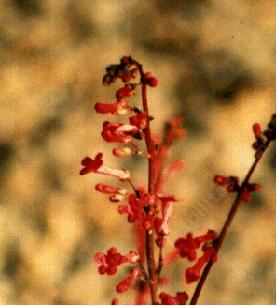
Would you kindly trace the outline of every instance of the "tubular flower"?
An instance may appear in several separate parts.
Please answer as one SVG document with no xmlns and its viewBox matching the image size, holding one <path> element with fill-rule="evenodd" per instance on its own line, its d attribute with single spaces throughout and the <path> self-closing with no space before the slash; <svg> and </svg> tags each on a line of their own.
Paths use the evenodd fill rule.
<svg viewBox="0 0 277 306">
<path fill-rule="evenodd" d="M 118 101 L 119 101 L 127 97 L 131 97 L 133 93 L 133 87 L 128 85 L 125 85 L 127 86 L 121 88 L 117 90 L 116 95 Z"/>
<path fill-rule="evenodd" d="M 128 212 L 128 221 L 132 223 L 136 221 L 140 223 L 143 223 L 144 217 L 144 203 L 142 198 L 136 198 L 138 197 L 134 194 L 130 194 L 128 198 L 128 205 L 129 203 Z"/>
<path fill-rule="evenodd" d="M 137 131 L 137 128 L 134 126 L 125 124 L 117 123 L 111 123 L 107 121 L 106 120 L 103 124 L 103 128 L 102 135 L 103 139 L 108 142 L 113 142 L 127 144 L 132 142 L 132 133 Z"/>
<path fill-rule="evenodd" d="M 151 72 L 146 72 L 143 77 L 142 80 L 142 82 L 152 87 L 156 87 L 158 85 L 158 81 L 153 75 Z"/>
<path fill-rule="evenodd" d="M 125 100 L 121 100 L 117 102 L 107 103 L 99 102 L 95 104 L 95 109 L 97 113 L 102 114 L 116 114 L 120 115 L 123 114 L 127 114 L 131 112 L 131 109 L 127 102 Z"/>
<path fill-rule="evenodd" d="M 184 119 L 184 115 L 176 115 L 169 121 L 168 122 L 166 128 L 166 134 L 165 141 L 167 145 L 171 145 L 177 138 L 182 138 L 185 134 L 185 130 L 182 126 L 182 123 Z"/>
<path fill-rule="evenodd" d="M 107 255 L 102 252 L 97 252 L 93 257 L 94 261 L 98 264 L 99 264 L 98 270 L 100 274 L 104 274 L 113 275 L 117 272 L 117 267 L 125 263 L 135 263 L 139 258 L 138 254 L 136 252 L 130 251 L 129 254 L 125 255 L 121 255 L 114 246 L 107 251 Z"/>
<path fill-rule="evenodd" d="M 96 190 L 105 194 L 110 194 L 109 200 L 112 202 L 118 202 L 122 200 L 128 194 L 128 190 L 117 187 L 99 183 L 95 187 Z"/>
<path fill-rule="evenodd" d="M 169 234 L 169 226 L 168 228 L 169 218 L 170 218 L 172 214 L 172 210 L 173 202 L 171 201 L 162 201 L 162 218 L 157 218 L 155 224 L 156 230 L 159 235 L 163 235 L 164 236 Z"/>
<path fill-rule="evenodd" d="M 141 275 L 141 271 L 139 269 L 135 268 L 129 275 L 116 286 L 116 289 L 118 293 L 122 293 L 129 289 L 133 281 Z"/>
<path fill-rule="evenodd" d="M 263 134 L 261 126 L 259 123 L 255 123 L 253 126 L 253 131 L 255 135 L 256 139 L 259 139 Z"/>
<path fill-rule="evenodd" d="M 199 280 L 201 272 L 201 270 L 205 263 L 210 259 L 211 259 L 214 261 L 216 261 L 216 255 L 214 250 L 212 246 L 208 246 L 208 247 L 203 248 L 203 255 L 199 258 L 197 262 L 193 267 L 187 268 L 185 273 L 186 283 L 188 283 L 188 284 L 196 281 Z"/>
<path fill-rule="evenodd" d="M 175 247 L 179 250 L 181 258 L 182 257 L 187 257 L 189 261 L 193 261 L 196 259 L 197 255 L 197 249 L 199 249 L 201 245 L 201 243 L 203 243 L 207 241 L 213 240 L 216 236 L 215 232 L 211 230 L 210 229 L 207 233 L 207 234 L 193 238 L 193 237 L 192 233 L 188 233 L 185 237 L 178 238 L 175 242 Z"/>
<path fill-rule="evenodd" d="M 185 304 L 188 298 L 188 296 L 186 292 L 177 292 L 177 294 L 175 297 L 168 294 L 164 292 L 162 292 L 159 295 L 160 300 L 161 298 L 161 304 L 164 305 L 180 305 Z"/>
<path fill-rule="evenodd" d="M 147 116 L 145 112 L 140 112 L 142 113 L 139 113 L 130 117 L 129 120 L 131 125 L 136 126 L 137 128 L 142 130 L 145 129 L 145 128 L 147 124 L 147 120 L 146 119 Z"/>
<path fill-rule="evenodd" d="M 154 213 L 150 213 L 151 208 L 150 208 L 153 204 L 154 198 L 148 194 L 143 192 L 144 191 L 139 191 L 140 195 L 138 198 L 136 194 L 132 193 L 128 195 L 128 202 L 127 204 L 123 204 L 118 206 L 118 213 L 122 215 L 126 214 L 128 218 L 128 222 L 132 223 L 136 222 L 138 224 L 142 225 L 145 229 L 150 230 L 152 229 L 155 222 L 155 217 Z"/>
<path fill-rule="evenodd" d="M 112 186 L 104 184 L 99 183 L 99 184 L 96 185 L 95 188 L 97 191 L 107 194 L 112 194 L 116 193 L 121 189 L 118 187 Z"/>
<path fill-rule="evenodd" d="M 88 157 L 84 158 L 81 163 L 84 167 L 80 172 L 80 175 L 84 175 L 90 173 L 96 173 L 106 175 L 114 176 L 124 180 L 124 179 L 128 179 L 130 177 L 129 173 L 125 170 L 120 170 L 111 168 L 104 166 L 103 165 L 103 153 L 99 153 L 95 156 L 95 160 Z"/>
</svg>

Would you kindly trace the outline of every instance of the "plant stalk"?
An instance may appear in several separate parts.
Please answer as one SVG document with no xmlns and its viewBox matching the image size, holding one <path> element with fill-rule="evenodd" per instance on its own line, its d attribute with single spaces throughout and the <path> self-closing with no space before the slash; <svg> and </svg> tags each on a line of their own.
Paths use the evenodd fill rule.
<svg viewBox="0 0 277 306">
<path fill-rule="evenodd" d="M 147 98 L 146 89 L 146 84 L 142 84 L 142 95 L 143 109 L 147 117 L 146 122 L 146 126 L 144 130 L 145 136 L 145 140 L 147 151 L 150 157 L 148 160 L 148 190 L 149 194 L 154 194 L 155 190 L 155 176 L 154 171 L 155 153 L 155 149 L 154 144 L 151 138 L 150 122 L 149 117 Z M 152 304 L 159 304 L 157 293 L 158 289 L 158 278 L 156 270 L 155 253 L 154 242 L 154 238 L 153 231 L 147 230 L 145 238 L 147 266 L 148 266 L 149 280 L 148 280 L 151 293 Z M 138 67 L 141 77 L 143 77 L 144 73 L 142 65 L 137 62 L 133 63 Z"/>
<path fill-rule="evenodd" d="M 213 245 L 214 249 L 216 253 L 217 254 L 221 247 L 226 236 L 228 230 L 242 201 L 242 194 L 244 189 L 247 185 L 248 184 L 250 179 L 253 174 L 260 159 L 255 159 L 255 160 L 243 181 L 239 191 L 234 201 L 228 214 L 225 222 L 218 237 L 214 240 Z M 190 305 L 196 305 L 200 296 L 201 291 L 207 278 L 210 271 L 214 263 L 214 262 L 211 258 L 206 265 L 202 273 L 199 281 L 190 302 Z"/>
</svg>

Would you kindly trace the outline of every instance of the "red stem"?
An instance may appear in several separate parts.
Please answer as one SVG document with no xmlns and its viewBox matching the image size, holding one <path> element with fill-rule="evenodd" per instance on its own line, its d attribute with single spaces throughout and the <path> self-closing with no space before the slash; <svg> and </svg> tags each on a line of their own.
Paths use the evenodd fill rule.
<svg viewBox="0 0 277 306">
<path fill-rule="evenodd" d="M 226 236 L 229 227 L 242 201 L 242 192 L 249 182 L 250 179 L 253 174 L 258 163 L 260 159 L 256 158 L 254 162 L 243 181 L 239 191 L 235 199 L 227 216 L 226 220 L 218 237 L 214 240 L 213 245 L 214 249 L 216 253 L 217 254 L 221 247 Z M 196 305 L 200 296 L 201 290 L 202 289 L 210 271 L 214 263 L 215 262 L 211 259 L 210 259 L 204 269 L 202 273 L 199 281 L 190 302 L 190 305 Z M 268 141 L 267 146 L 267 148 L 270 142 L 271 141 Z"/>
<path fill-rule="evenodd" d="M 148 107 L 146 89 L 146 84 L 142 83 L 142 93 L 143 109 L 146 115 L 147 120 L 146 121 L 146 126 L 144 130 L 145 136 L 145 140 L 147 151 L 150 156 L 148 160 L 148 192 L 153 195 L 155 191 L 155 176 L 154 171 L 155 153 L 155 149 L 154 144 L 151 138 L 150 124 Z M 158 299 L 157 293 L 158 289 L 158 279 L 156 271 L 155 253 L 154 244 L 154 240 L 153 231 L 147 230 L 145 239 L 146 243 L 146 254 L 147 262 L 149 277 L 149 283 L 151 294 L 152 304 L 159 304 Z M 144 73 L 142 65 L 136 61 L 133 60 L 134 65 L 138 67 L 140 73 L 141 79 L 144 75 Z"/>
</svg>

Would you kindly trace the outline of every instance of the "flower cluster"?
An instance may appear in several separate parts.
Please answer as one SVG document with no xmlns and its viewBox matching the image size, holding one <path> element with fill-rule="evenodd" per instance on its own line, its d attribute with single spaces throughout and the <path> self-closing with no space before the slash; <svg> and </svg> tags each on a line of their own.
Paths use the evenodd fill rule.
<svg viewBox="0 0 277 306">
<path fill-rule="evenodd" d="M 270 141 L 275 140 L 276 138 L 276 114 L 273 114 L 266 130 L 262 131 L 262 129 L 259 123 L 255 123 L 253 126 L 253 130 L 255 137 L 255 142 L 253 143 L 253 147 L 255 150 L 255 157 L 256 159 L 260 159 L 268 146 Z"/>
<path fill-rule="evenodd" d="M 129 184 L 125 187 L 100 183 L 96 184 L 95 189 L 104 194 L 108 195 L 110 201 L 118 203 L 117 210 L 120 215 L 127 215 L 127 220 L 152 235 L 155 231 L 157 244 L 160 248 L 165 241 L 163 237 L 169 234 L 169 220 L 172 213 L 172 205 L 176 200 L 174 196 L 162 193 L 162 186 L 168 176 L 177 171 L 181 170 L 182 166 L 180 161 L 172 161 L 166 169 L 162 166 L 170 152 L 170 146 L 174 140 L 184 135 L 184 130 L 181 125 L 183 116 L 176 116 L 167 124 L 165 137 L 162 143 L 159 136 L 150 133 L 149 122 L 154 119 L 148 113 L 147 107 L 143 103 L 143 109 L 133 106 L 129 100 L 135 93 L 136 89 L 141 86 L 144 91 L 146 86 L 156 87 L 158 82 L 151 72 L 144 72 L 141 65 L 130 57 L 124 56 L 118 64 L 108 66 L 102 82 L 107 86 L 119 79 L 125 84 L 115 91 L 115 101 L 95 103 L 95 109 L 98 114 L 123 115 L 128 115 L 128 122 L 121 122 L 103 121 L 102 139 L 109 143 L 116 143 L 122 145 L 114 147 L 112 152 L 115 157 L 126 157 L 137 154 L 156 161 L 153 165 L 153 182 L 155 182 L 154 190 L 150 192 L 141 187 L 136 187 L 133 183 L 129 172 L 124 169 L 116 169 L 105 166 L 103 160 L 103 153 L 98 153 L 94 158 L 86 157 L 82 161 L 81 175 L 92 173 L 114 176 L 120 181 Z M 106 254 L 99 252 L 95 254 L 94 258 L 99 265 L 98 273 L 111 275 L 115 274 L 118 266 L 124 263 L 135 263 L 137 256 L 137 252 L 131 252 L 125 256 L 121 255 L 113 246 Z M 121 293 L 127 290 L 135 280 L 145 274 L 143 266 L 137 262 L 136 268 L 121 282 L 116 287 L 117 292 Z M 136 142 L 145 140 L 145 149 Z M 118 303 L 117 297 L 112 303 Z M 179 295 L 174 299 L 181 299 Z M 138 79 L 138 72 L 141 78 Z"/>
<path fill-rule="evenodd" d="M 239 184 L 239 178 L 235 176 L 229 176 L 227 177 L 219 175 L 215 175 L 217 176 L 214 176 L 214 181 L 217 185 L 224 186 L 225 186 L 227 191 L 230 192 L 237 192 L 241 191 L 241 197 L 244 202 L 246 202 L 250 200 L 250 192 L 258 191 L 261 188 L 260 184 L 256 183 L 246 183 L 244 186 L 242 190 L 241 189 L 242 185 Z"/>
<path fill-rule="evenodd" d="M 119 80 L 124 84 L 116 90 L 113 101 L 107 102 L 98 102 L 94 105 L 97 114 L 119 116 L 127 115 L 127 119 L 104 120 L 101 134 L 104 141 L 115 145 L 111 151 L 114 156 L 120 158 L 138 155 L 147 160 L 148 164 L 148 189 L 144 186 L 136 186 L 133 182 L 130 172 L 125 169 L 117 169 L 104 165 L 103 153 L 97 153 L 94 158 L 86 157 L 81 161 L 82 167 L 79 175 L 84 175 L 92 173 L 113 176 L 118 182 L 112 186 L 104 183 L 98 183 L 94 186 L 97 191 L 107 195 L 110 201 L 117 204 L 117 212 L 121 215 L 125 215 L 128 222 L 134 225 L 136 236 L 136 251 L 131 251 L 123 256 L 115 247 L 111 247 L 107 252 L 98 252 L 92 257 L 98 265 L 98 274 L 116 275 L 119 265 L 128 264 L 131 268 L 130 273 L 116 285 L 116 291 L 118 295 L 132 287 L 139 293 L 134 302 L 146 304 L 150 295 L 153 304 L 162 304 L 175 305 L 187 303 L 188 296 L 186 292 L 178 292 L 173 296 L 163 291 L 159 293 L 159 285 L 165 285 L 169 282 L 168 278 L 161 276 L 162 267 L 182 257 L 195 264 L 185 270 L 184 277 L 186 285 L 198 281 L 198 288 L 192 297 L 190 304 L 195 304 L 199 296 L 201 288 L 212 265 L 217 259 L 218 251 L 237 208 L 241 201 L 249 201 L 250 193 L 260 189 L 260 184 L 248 182 L 257 164 L 270 142 L 276 137 L 275 116 L 272 117 L 267 129 L 263 131 L 258 123 L 254 124 L 253 129 L 256 141 L 253 145 L 255 152 L 255 162 L 242 184 L 237 176 L 227 176 L 215 175 L 214 182 L 219 185 L 225 187 L 227 191 L 237 193 L 236 199 L 232 206 L 224 226 L 219 235 L 212 230 L 208 230 L 206 234 L 194 237 L 190 232 L 185 236 L 177 239 L 174 244 L 175 250 L 163 259 L 163 250 L 170 231 L 169 225 L 176 199 L 173 195 L 164 193 L 164 186 L 172 175 L 181 171 L 183 167 L 182 161 L 178 160 L 169 161 L 173 143 L 185 135 L 185 130 L 182 125 L 184 120 L 184 115 L 176 115 L 165 124 L 164 135 L 160 136 L 151 132 L 150 125 L 154 117 L 149 114 L 146 89 L 158 86 L 158 79 L 150 72 L 144 72 L 142 65 L 130 56 L 123 56 L 118 64 L 114 64 L 107 67 L 103 80 L 104 85 L 109 85 Z M 140 108 L 132 104 L 132 98 L 136 93 L 136 89 L 141 89 L 142 104 Z M 119 304 L 119 299 L 117 295 L 112 301 L 113 306 Z"/>
<path fill-rule="evenodd" d="M 276 138 L 276 114 L 272 115 L 272 116 L 267 128 L 264 132 L 258 122 L 253 125 L 253 130 L 255 137 L 255 141 L 253 147 L 255 150 L 255 159 L 258 160 L 260 159 L 268 146 L 270 142 Z M 246 202 L 250 200 L 250 193 L 256 191 L 260 190 L 261 186 L 259 184 L 246 182 L 245 184 L 239 184 L 239 178 L 235 176 L 230 176 L 214 175 L 214 181 L 217 185 L 224 186 L 228 192 L 241 192 L 241 199 Z"/>
</svg>

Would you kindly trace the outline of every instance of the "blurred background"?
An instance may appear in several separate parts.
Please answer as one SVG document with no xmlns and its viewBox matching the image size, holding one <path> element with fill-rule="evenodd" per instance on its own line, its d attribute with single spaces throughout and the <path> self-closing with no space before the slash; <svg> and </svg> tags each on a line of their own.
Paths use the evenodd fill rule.
<svg viewBox="0 0 277 306">
<path fill-rule="evenodd" d="M 102 77 L 106 66 L 118 62 L 123 55 L 131 55 L 144 64 L 145 71 L 152 71 L 159 81 L 159 87 L 149 90 L 150 112 L 155 118 L 152 125 L 155 132 L 161 132 L 164 123 L 172 114 L 185 113 L 187 136 L 178 142 L 173 151 L 173 159 L 183 159 L 185 166 L 182 174 L 170 181 L 166 191 L 183 200 L 175 204 L 171 225 L 172 229 L 166 252 L 170 251 L 176 238 L 192 230 L 195 235 L 204 233 L 210 228 L 219 230 L 233 198 L 212 183 L 213 174 L 245 176 L 253 160 L 253 140 L 252 123 L 259 122 L 265 127 L 275 108 L 275 0 L 155 0 L 147 1 L 131 0 L 1 0 L 0 5 L 0 205 L 0 304 L 109 304 L 115 293 L 115 285 L 127 272 L 123 266 L 115 277 L 100 276 L 90 258 L 94 252 L 116 246 L 124 253 L 134 248 L 132 228 L 116 211 L 116 205 L 109 202 L 106 197 L 94 191 L 94 184 L 113 182 L 109 178 L 92 175 L 82 177 L 78 176 L 81 158 L 103 151 L 107 165 L 130 169 L 137 185 L 144 185 L 146 164 L 143 158 L 135 157 L 128 160 L 116 160 L 111 153 L 113 146 L 102 141 L 100 136 L 102 121 L 108 118 L 94 113 L 94 102 L 112 100 L 118 84 L 107 88 L 102 86 Z M 251 202 L 242 205 L 215 266 L 203 290 L 200 304 L 275 304 L 275 149 L 272 145 L 257 169 L 252 181 L 262 184 L 262 190 L 254 195 Z M 191 295 L 194 285 L 183 284 L 182 275 L 188 262 L 183 260 L 162 271 L 173 279 L 165 290 L 170 293 L 186 290 Z M 132 303 L 132 290 L 120 298 L 121 303 Z"/>
</svg>

